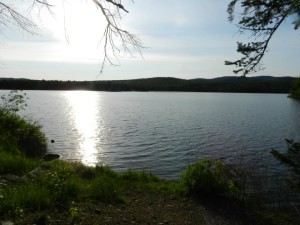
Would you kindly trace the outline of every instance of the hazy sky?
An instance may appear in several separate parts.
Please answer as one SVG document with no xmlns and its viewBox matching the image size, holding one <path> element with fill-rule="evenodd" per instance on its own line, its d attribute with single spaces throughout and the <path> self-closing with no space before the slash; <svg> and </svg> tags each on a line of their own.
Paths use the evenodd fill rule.
<svg viewBox="0 0 300 225">
<path fill-rule="evenodd" d="M 248 41 L 249 35 L 238 35 L 235 23 L 228 23 L 226 9 L 229 1 L 221 0 L 147 0 L 123 1 L 129 12 L 121 22 L 122 27 L 137 35 L 143 42 L 146 48 L 142 50 L 143 56 L 121 58 L 115 61 L 118 66 L 106 65 L 103 73 L 99 74 L 101 67 L 103 51 L 100 41 L 105 23 L 100 11 L 90 0 L 69 0 L 67 1 L 51 1 L 57 5 L 52 8 L 52 14 L 45 10 L 33 12 L 32 17 L 39 26 L 39 35 L 31 35 L 15 27 L 8 29 L 1 27 L 0 40 L 0 77 L 8 77 L 36 79 L 81 80 L 104 80 L 127 79 L 154 77 L 175 77 L 187 79 L 198 78 L 210 78 L 235 75 L 231 72 L 234 67 L 224 65 L 224 60 L 236 60 L 240 56 L 236 52 L 236 41 Z M 293 31 L 292 19 L 285 21 L 270 43 L 268 52 L 263 61 L 266 69 L 253 75 L 291 76 L 298 76 L 300 72 L 300 50 L 300 31 Z M 28 7 L 21 7 L 20 1 L 1 1 L 19 7 L 24 13 L 28 13 Z"/>
</svg>

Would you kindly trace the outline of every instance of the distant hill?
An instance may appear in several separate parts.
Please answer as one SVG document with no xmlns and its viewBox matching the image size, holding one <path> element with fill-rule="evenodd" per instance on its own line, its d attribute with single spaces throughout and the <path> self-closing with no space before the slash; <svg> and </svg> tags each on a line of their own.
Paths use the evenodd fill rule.
<svg viewBox="0 0 300 225">
<path fill-rule="evenodd" d="M 143 79 L 124 80 L 102 81 L 69 81 L 47 80 L 14 79 L 12 78 L 0 78 L 0 89 L 40 90 L 84 90 L 107 91 L 174 91 L 197 92 L 234 92 L 257 93 L 287 93 L 290 91 L 293 81 L 296 79 L 292 77 L 277 77 L 267 76 L 245 77 L 225 76 L 212 79 L 206 79 L 202 78 L 186 80 L 187 79 L 181 79 L 170 77 L 158 77 Z"/>
<path fill-rule="evenodd" d="M 0 81 L 5 80 L 28 80 L 30 79 L 22 78 L 12 78 L 0 77 Z"/>
</svg>

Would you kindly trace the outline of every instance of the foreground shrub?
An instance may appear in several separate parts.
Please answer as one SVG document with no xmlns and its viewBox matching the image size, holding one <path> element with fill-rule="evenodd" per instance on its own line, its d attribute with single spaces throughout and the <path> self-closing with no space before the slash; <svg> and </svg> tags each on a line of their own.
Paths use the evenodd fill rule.
<svg viewBox="0 0 300 225">
<path fill-rule="evenodd" d="M 188 166 L 186 170 L 181 177 L 181 182 L 186 188 L 188 193 L 192 195 L 201 196 L 218 196 L 222 195 L 237 196 L 240 194 L 240 189 L 238 181 L 235 177 L 235 171 L 231 168 L 222 163 L 220 160 L 205 159 L 200 162 Z"/>
<path fill-rule="evenodd" d="M 69 163 L 65 161 L 58 160 L 56 161 L 50 162 L 45 164 L 48 168 L 48 170 L 42 175 L 44 176 L 39 177 L 39 182 L 45 187 L 52 193 L 52 198 L 56 201 L 65 200 L 69 197 L 65 195 L 68 181 L 71 178 L 75 171 L 76 163 Z"/>
<path fill-rule="evenodd" d="M 1 132 L 0 137 L 0 150 L 14 153 L 17 151 L 21 152 L 30 157 L 39 157 L 45 154 L 47 149 L 47 144 L 45 134 L 41 131 L 41 127 L 35 122 L 28 121 L 20 116 L 12 112 L 6 110 L 0 109 L 0 128 Z"/>
</svg>

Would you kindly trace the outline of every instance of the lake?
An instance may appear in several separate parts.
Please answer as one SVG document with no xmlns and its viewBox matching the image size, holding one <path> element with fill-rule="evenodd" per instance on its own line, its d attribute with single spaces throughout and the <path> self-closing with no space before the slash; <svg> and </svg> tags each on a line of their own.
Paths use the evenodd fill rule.
<svg viewBox="0 0 300 225">
<path fill-rule="evenodd" d="M 128 170 L 128 168 L 150 171 L 162 178 L 176 181 L 187 165 L 205 157 L 220 158 L 229 163 L 238 164 L 259 165 L 263 168 L 268 167 L 268 171 L 274 174 L 279 171 L 279 165 L 269 152 L 272 148 L 286 150 L 285 137 L 300 141 L 300 101 L 290 99 L 284 94 L 250 94 L 228 93 L 193 93 L 171 92 L 103 92 L 81 91 L 26 91 L 29 98 L 27 107 L 23 114 L 35 121 L 39 122 L 49 141 L 49 147 L 50 152 L 57 153 L 67 160 L 79 160 L 88 165 L 102 164 L 107 165 L 118 171 Z M 50 143 L 53 138 L 56 143 Z M 1 90 L 0 94 L 6 92 Z"/>
</svg>

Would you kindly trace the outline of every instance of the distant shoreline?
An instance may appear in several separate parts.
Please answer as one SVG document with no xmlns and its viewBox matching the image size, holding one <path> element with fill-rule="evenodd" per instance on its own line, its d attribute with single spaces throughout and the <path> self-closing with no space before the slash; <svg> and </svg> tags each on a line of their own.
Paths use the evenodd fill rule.
<svg viewBox="0 0 300 225">
<path fill-rule="evenodd" d="M 117 92 L 126 91 L 138 91 L 142 92 L 153 91 L 199 92 L 218 92 L 241 93 L 283 93 L 287 94 L 291 90 L 293 82 L 296 78 L 292 77 L 276 77 L 268 76 L 246 77 L 235 77 L 222 77 L 211 79 L 201 79 L 203 78 L 187 80 L 169 77 L 154 78 L 127 80 L 95 81 L 70 81 L 48 80 L 36 80 L 24 79 L 4 78 L 0 78 L 0 90 L 10 90 L 14 89 L 19 90 L 80 90 L 103 91 Z"/>
</svg>

